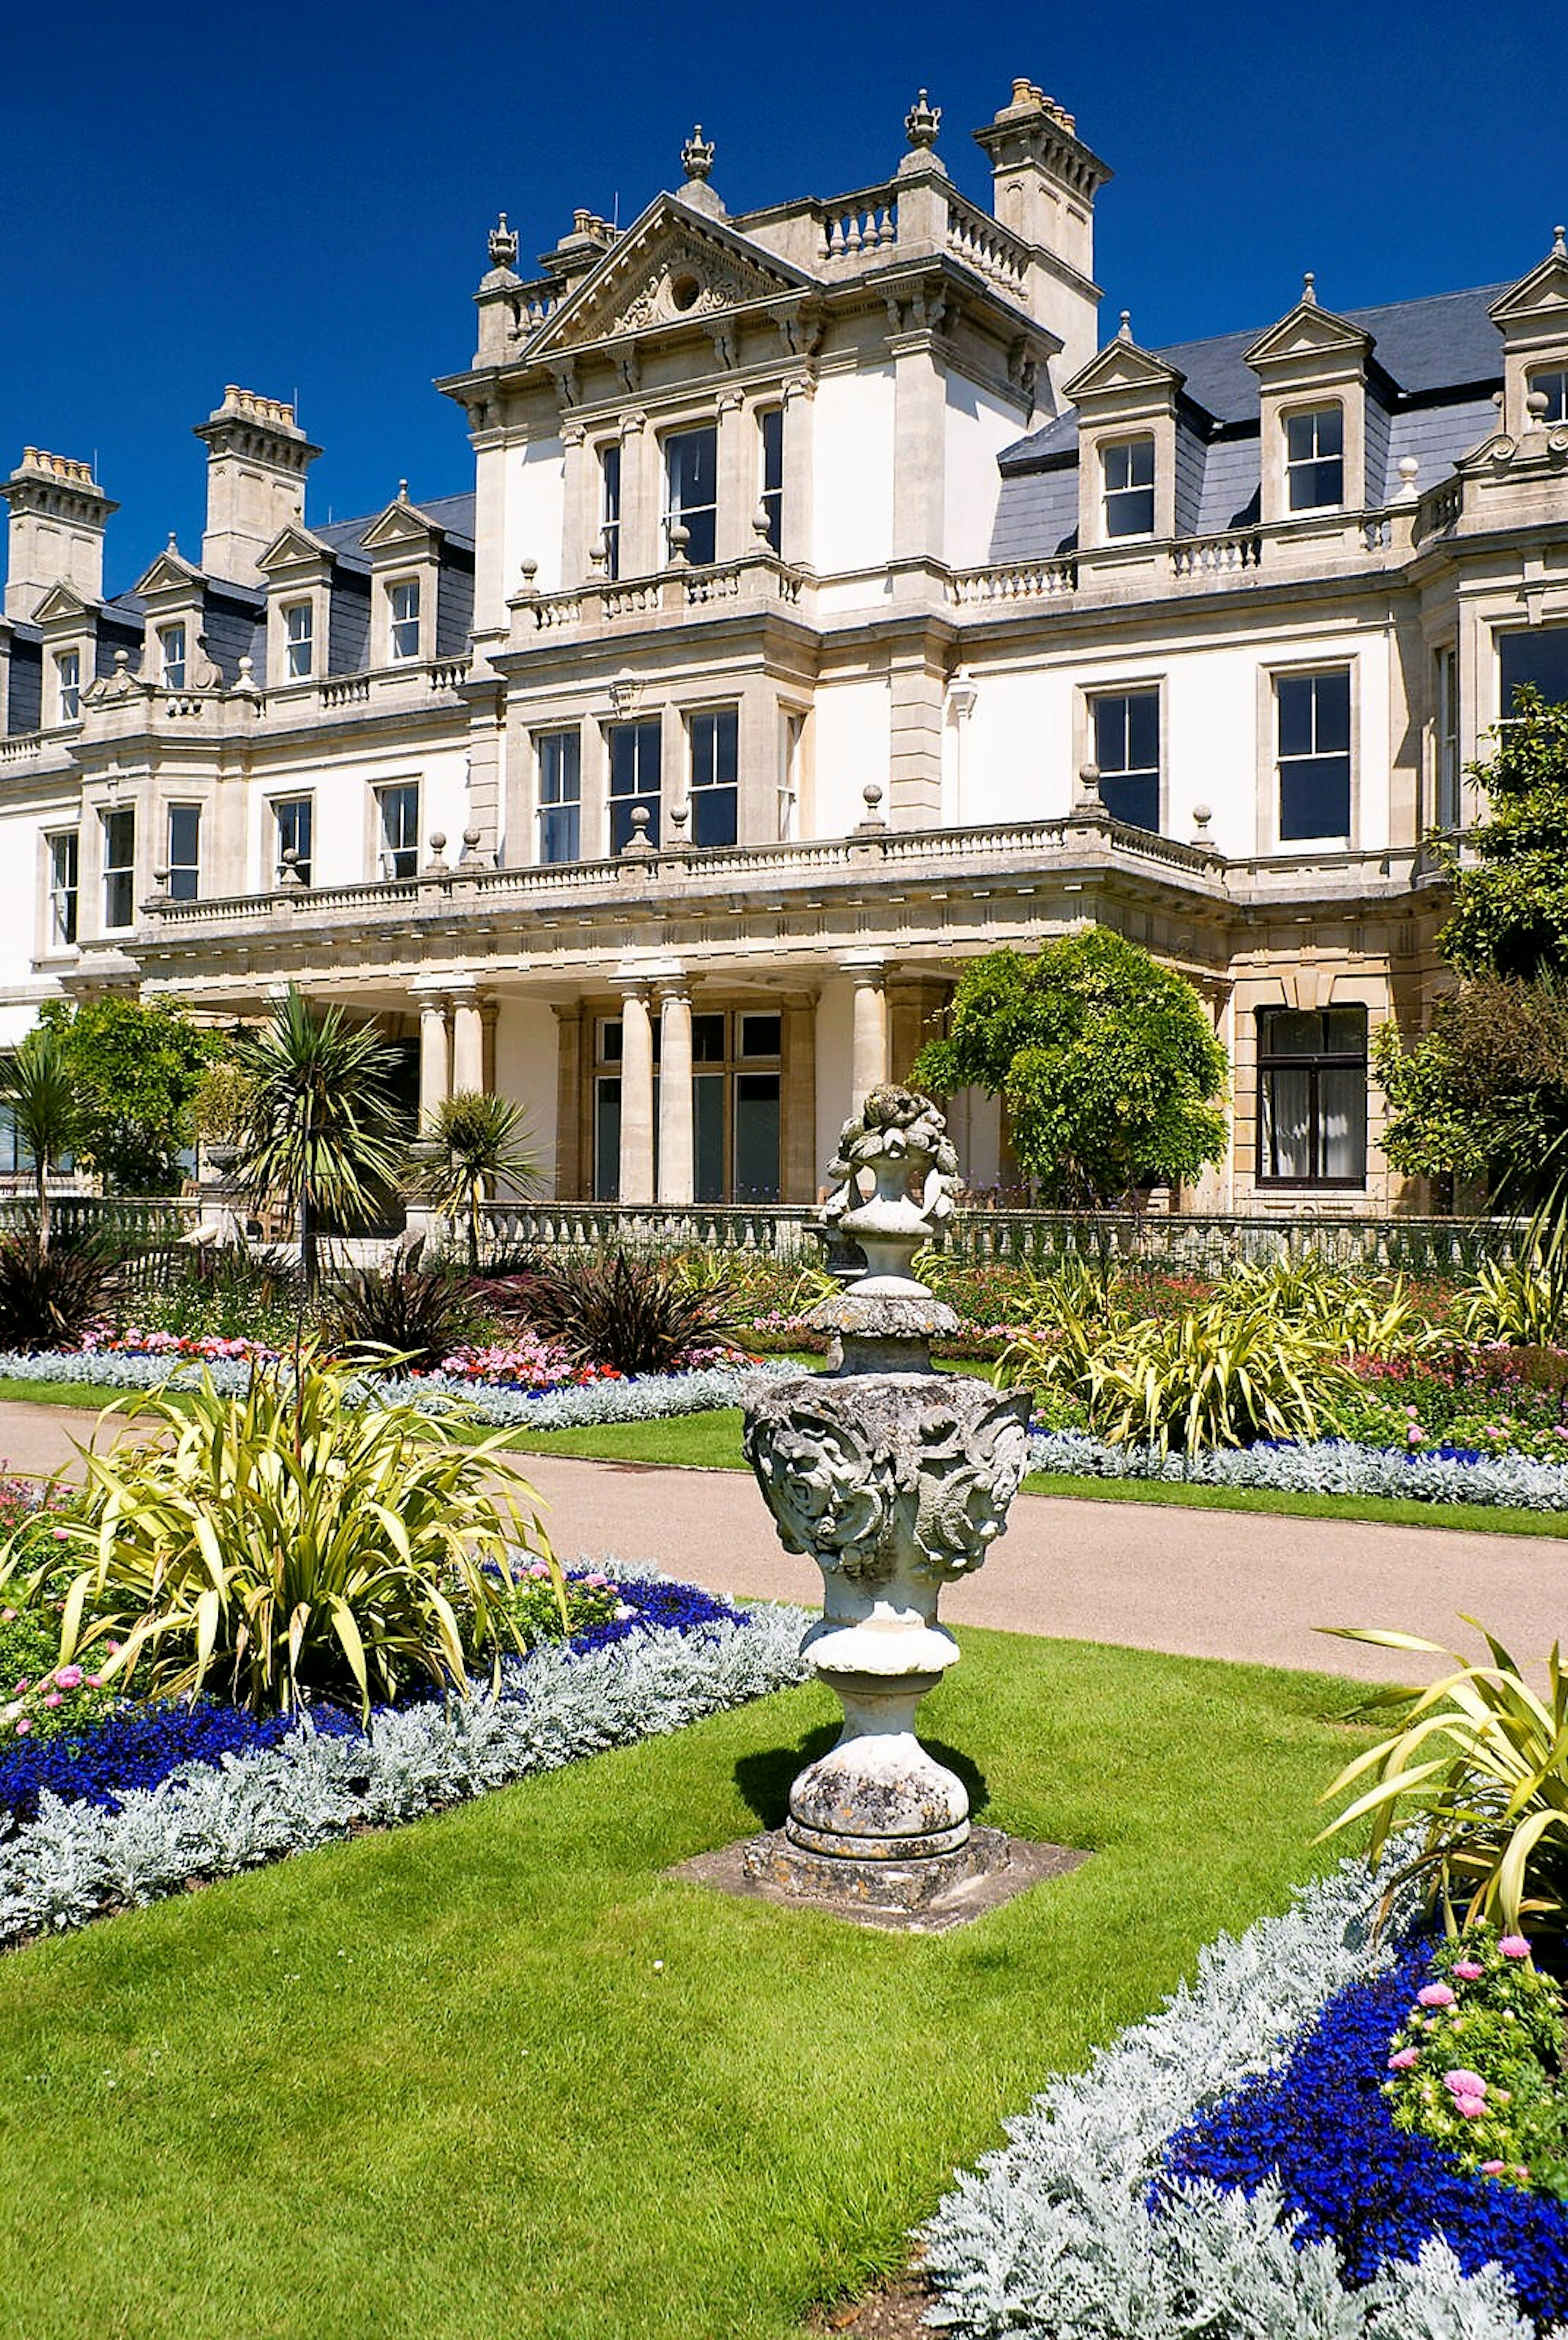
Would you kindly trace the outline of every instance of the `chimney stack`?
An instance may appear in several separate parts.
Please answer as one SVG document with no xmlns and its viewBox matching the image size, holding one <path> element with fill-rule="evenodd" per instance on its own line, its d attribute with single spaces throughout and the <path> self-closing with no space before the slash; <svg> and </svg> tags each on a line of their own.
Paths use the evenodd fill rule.
<svg viewBox="0 0 1568 2340">
<path fill-rule="evenodd" d="M 1087 364 L 1097 350 L 1098 288 L 1094 284 L 1094 200 L 1111 174 L 1109 168 L 1077 137 L 1075 118 L 1031 81 L 1017 79 L 1009 100 L 988 124 L 972 134 L 992 164 L 994 215 L 1032 250 L 1030 307 L 1038 320 L 1063 340 L 1061 372 L 1064 381 Z"/>
<path fill-rule="evenodd" d="M 88 602 L 102 599 L 104 538 L 108 517 L 119 508 L 94 482 L 90 464 L 27 446 L 18 468 L 0 488 L 0 494 L 9 506 L 8 560 L 3 614 L 9 620 L 30 620 L 54 585 L 66 581 Z"/>
<path fill-rule="evenodd" d="M 295 422 L 293 405 L 232 385 L 226 386 L 222 405 L 194 432 L 208 447 L 208 493 L 201 565 L 207 576 L 253 585 L 263 582 L 256 560 L 286 525 L 303 521 L 306 468 L 323 451 L 310 442 Z"/>
</svg>

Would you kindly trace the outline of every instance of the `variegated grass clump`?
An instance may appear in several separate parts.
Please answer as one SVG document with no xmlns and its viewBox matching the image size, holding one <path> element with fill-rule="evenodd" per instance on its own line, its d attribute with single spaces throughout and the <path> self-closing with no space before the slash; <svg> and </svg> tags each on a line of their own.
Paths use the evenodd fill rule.
<svg viewBox="0 0 1568 2340">
<path fill-rule="evenodd" d="M 193 1393 L 154 1395 L 146 1405 L 161 1433 L 151 1441 L 83 1449 L 87 1482 L 80 1502 L 60 1515 L 52 1575 L 71 1574 L 62 1621 L 62 1660 L 119 1643 L 99 1670 L 106 1680 L 159 1695 L 194 1694 L 210 1686 L 255 1712 L 295 1710 L 313 1696 L 353 1700 L 364 1712 L 422 1678 L 444 1691 L 464 1692 L 469 1664 L 523 1647 L 508 1599 L 514 1566 L 532 1557 L 548 1566 L 565 1610 L 561 1577 L 539 1520 L 531 1486 L 500 1448 L 501 1434 L 461 1445 L 410 1405 L 359 1403 L 353 1375 L 304 1351 L 295 1373 L 281 1366 L 254 1371 L 243 1395 L 225 1395 L 205 1372 Z M 30 1555 L 16 1538 L 0 1561 L 0 1579 L 26 1568 Z M 104 1411 L 100 1426 L 114 1423 L 132 1402 L 121 1399 Z"/>
</svg>

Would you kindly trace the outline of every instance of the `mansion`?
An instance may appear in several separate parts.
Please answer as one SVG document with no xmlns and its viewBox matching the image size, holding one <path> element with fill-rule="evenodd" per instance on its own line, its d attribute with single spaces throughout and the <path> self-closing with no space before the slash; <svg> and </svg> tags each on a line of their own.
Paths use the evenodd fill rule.
<svg viewBox="0 0 1568 2340">
<path fill-rule="evenodd" d="M 923 92 L 892 175 L 829 200 L 805 195 L 732 217 L 700 129 L 682 150 L 683 182 L 620 230 L 584 210 L 529 276 L 505 215 L 490 236 L 472 361 L 439 382 L 468 419 L 471 488 L 323 526 L 306 510 L 313 446 L 289 403 L 232 386 L 205 421 L 207 525 L 194 557 L 171 541 L 128 593 L 103 592 L 109 499 L 84 462 L 29 447 L 11 477 L 0 677 L 0 1046 L 16 1043 L 45 997 L 122 989 L 225 1023 L 258 1016 L 290 981 L 402 1043 L 412 1102 L 487 1086 L 521 1100 L 558 1199 L 810 1202 L 852 1099 L 909 1066 L 968 957 L 1097 920 L 1144 944 L 1197 987 L 1232 1060 L 1229 1156 L 1181 1199 L 1192 1208 L 1291 1215 L 1422 1209 L 1426 1192 L 1386 1167 L 1368 1036 L 1390 1017 L 1418 1032 L 1444 979 L 1434 945 L 1447 904 L 1428 840 L 1474 817 L 1462 772 L 1525 680 L 1568 699 L 1568 255 L 1563 233 L 1518 282 L 1337 314 L 1311 279 L 1275 322 L 1170 348 L 1143 348 L 1127 314 L 1102 333 L 1092 252 L 1095 203 L 1110 174 L 1059 104 L 1023 80 L 977 138 L 992 173 L 988 209 L 958 192 Z M 972 1188 L 1007 1187 L 1007 1137 L 992 1100 L 954 1100 L 955 1137 Z"/>
</svg>

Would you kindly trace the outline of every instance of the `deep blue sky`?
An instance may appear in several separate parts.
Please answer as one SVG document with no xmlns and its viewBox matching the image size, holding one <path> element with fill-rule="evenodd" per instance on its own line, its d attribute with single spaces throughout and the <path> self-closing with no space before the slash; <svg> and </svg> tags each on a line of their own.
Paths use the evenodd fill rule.
<svg viewBox="0 0 1568 2340">
<path fill-rule="evenodd" d="M 719 144 L 713 181 L 732 209 L 864 185 L 891 170 L 903 150 L 902 116 L 921 83 L 945 111 L 941 150 L 958 183 L 983 198 L 987 168 L 968 135 L 1027 74 L 1076 114 L 1080 133 L 1116 172 L 1098 203 L 1097 268 L 1107 334 L 1126 305 L 1146 345 L 1270 322 L 1290 306 L 1308 266 L 1336 308 L 1520 276 L 1544 253 L 1568 199 L 1556 20 L 1539 5 L 1346 0 L 1174 11 L 1136 0 L 1077 8 L 799 0 L 776 11 L 698 0 L 677 8 L 346 0 L 223 11 L 167 0 L 153 12 L 87 0 L 65 14 L 18 8 L 7 26 L 0 150 L 0 467 L 13 469 L 25 441 L 97 461 L 101 482 L 124 507 L 111 527 L 107 587 L 127 586 L 174 529 L 194 556 L 202 527 L 203 449 L 188 435 L 231 382 L 299 401 L 302 424 L 327 450 L 311 478 L 311 519 L 379 510 L 405 474 L 417 499 L 470 484 L 462 418 L 430 382 L 469 362 L 485 233 L 501 206 L 521 230 L 527 259 L 554 242 L 580 203 L 627 221 L 679 176 L 678 148 L 695 118 Z"/>
</svg>

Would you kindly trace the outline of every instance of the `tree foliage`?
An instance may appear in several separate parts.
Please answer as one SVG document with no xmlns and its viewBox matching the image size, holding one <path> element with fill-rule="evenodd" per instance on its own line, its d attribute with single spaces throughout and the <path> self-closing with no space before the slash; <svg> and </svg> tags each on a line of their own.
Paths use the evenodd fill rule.
<svg viewBox="0 0 1568 2340">
<path fill-rule="evenodd" d="M 462 1217 L 466 1225 L 471 1269 L 477 1274 L 480 1264 L 480 1223 L 483 1203 L 501 1181 L 525 1193 L 538 1189 L 539 1159 L 531 1149 L 524 1109 L 514 1101 L 491 1093 L 460 1091 L 441 1102 L 415 1153 L 412 1181 L 412 1189 L 445 1217 Z"/>
<path fill-rule="evenodd" d="M 1514 718 L 1499 730 L 1494 754 L 1466 768 L 1486 795 L 1489 817 L 1464 841 L 1444 840 L 1441 848 L 1454 887 L 1453 910 L 1438 938 L 1441 950 L 1460 978 L 1458 990 L 1439 1006 L 1428 1034 L 1407 1046 L 1390 1026 L 1374 1042 L 1374 1063 L 1391 1107 L 1384 1147 L 1394 1166 L 1410 1174 L 1458 1175 L 1528 1200 L 1538 1190 L 1543 1165 L 1568 1139 L 1568 708 L 1546 705 L 1533 688 L 1517 691 Z"/>
<path fill-rule="evenodd" d="M 1052 1204 L 1073 1208 L 1109 1205 L 1150 1185 L 1190 1180 L 1224 1154 L 1228 1134 L 1221 1099 L 1227 1071 L 1226 1053 L 1194 988 L 1138 946 L 1099 926 L 1088 926 L 1027 955 L 1002 949 L 972 964 L 959 979 L 948 1036 L 927 1045 L 914 1066 L 912 1079 L 943 1096 L 972 1085 L 1006 1101 L 1018 1165 Z"/>
<path fill-rule="evenodd" d="M 7 1106 L 20 1146 L 31 1158 L 37 1209 L 37 1253 L 41 1258 L 47 1256 L 50 1241 L 50 1208 L 46 1175 L 78 1142 L 81 1121 L 77 1092 L 58 1036 L 45 1024 L 31 1030 L 0 1073 L 0 1096 Z"/>
<path fill-rule="evenodd" d="M 40 1007 L 40 1024 L 55 1040 L 74 1101 L 75 1122 L 71 1142 L 78 1160 L 114 1190 L 153 1195 L 178 1190 L 181 1175 L 179 1153 L 194 1140 L 192 1103 L 204 1070 L 225 1045 L 219 1036 L 198 1026 L 179 1007 L 114 995 L 80 1003 L 49 1000 Z"/>
</svg>

